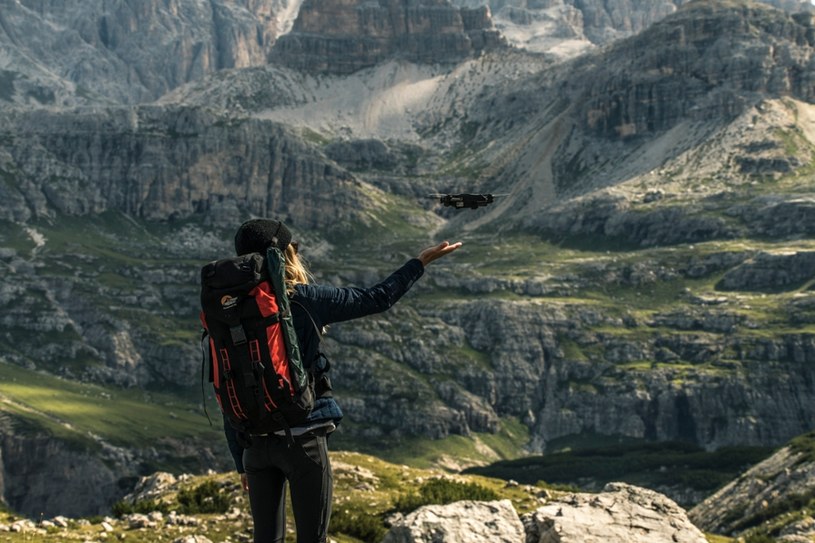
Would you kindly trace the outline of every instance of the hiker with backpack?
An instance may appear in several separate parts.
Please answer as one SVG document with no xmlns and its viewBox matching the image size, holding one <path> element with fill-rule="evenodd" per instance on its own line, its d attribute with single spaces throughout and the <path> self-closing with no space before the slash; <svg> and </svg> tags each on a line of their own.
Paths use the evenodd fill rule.
<svg viewBox="0 0 815 543">
<path fill-rule="evenodd" d="M 282 543 L 285 539 L 285 482 L 289 482 L 298 543 L 325 543 L 331 511 L 333 481 L 326 440 L 343 416 L 331 393 L 328 359 L 319 351 L 320 340 L 324 326 L 382 312 L 394 305 L 422 275 L 427 264 L 458 249 L 462 243 L 443 243 L 423 250 L 380 283 L 369 288 L 337 287 L 314 284 L 287 227 L 279 220 L 255 219 L 242 223 L 235 236 L 236 257 L 211 263 L 202 269 L 202 314 L 211 365 L 210 375 L 224 418 L 225 435 L 244 489 L 248 491 L 253 520 L 255 543 Z"/>
</svg>

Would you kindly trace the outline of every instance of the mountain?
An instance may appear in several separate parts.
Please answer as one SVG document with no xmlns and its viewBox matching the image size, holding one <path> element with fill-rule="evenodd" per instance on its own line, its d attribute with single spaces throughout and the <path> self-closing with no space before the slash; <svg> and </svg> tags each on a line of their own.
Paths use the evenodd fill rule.
<svg viewBox="0 0 815 543">
<path fill-rule="evenodd" d="M 183 85 L 150 104 L 120 105 L 136 98 L 90 98 L 80 107 L 25 107 L 17 77 L 0 114 L 0 257 L 6 274 L 0 289 L 2 362 L 79 381 L 155 394 L 171 392 L 189 408 L 200 398 L 196 275 L 203 263 L 230 253 L 234 226 L 252 216 L 280 216 L 291 225 L 320 282 L 369 285 L 442 236 L 464 240 L 466 248 L 432 267 L 401 304 L 386 314 L 332 327 L 325 341 L 338 396 L 348 416 L 333 439 L 337 446 L 440 460 L 460 467 L 605 437 L 685 441 L 711 451 L 727 445 L 776 446 L 813 428 L 815 332 L 812 158 L 815 130 L 811 91 L 813 18 L 750 2 L 690 2 L 637 35 L 566 61 L 509 47 L 461 50 L 443 64 L 387 52 L 396 43 L 420 43 L 423 32 L 400 34 L 385 24 L 380 42 L 363 33 L 338 72 L 300 70 L 297 59 L 223 70 Z M 493 206 L 476 211 L 440 209 L 426 194 L 462 191 L 502 192 Z M 418 2 L 416 7 L 436 5 L 458 43 L 466 43 L 463 12 L 446 3 Z M 59 441 L 48 418 L 33 417 L 25 428 L 31 438 Z M 291 38 L 312 46 L 321 21 L 293 21 Z M 422 14 L 366 1 L 372 23 L 399 13 Z M 3 449 L 3 466 L 17 466 L 23 447 Z M 349 43 L 349 30 L 337 25 L 325 39 Z M 226 449 L 199 460 L 198 469 L 226 459 Z M 12 507 L 35 510 L 10 490 L 5 491 Z M 358 43 L 382 45 L 370 56 Z M 314 4 L 303 4 L 302 16 L 314 15 Z M 7 416 L 21 421 L 21 407 Z M 116 446 L 138 449 L 130 440 Z"/>
<path fill-rule="evenodd" d="M 527 217 L 527 224 L 544 232 L 581 236 L 601 233 L 628 243 L 649 245 L 762 235 L 769 191 L 789 205 L 807 207 L 805 190 L 744 190 L 747 183 L 785 176 L 810 162 L 811 146 L 807 135 L 811 96 L 807 67 L 812 57 L 812 17 L 808 14 L 791 16 L 759 4 L 696 2 L 639 35 L 611 46 L 608 51 L 584 56 L 565 66 L 536 75 L 471 106 L 471 119 L 481 130 L 467 145 L 473 156 L 464 164 L 480 170 L 482 184 L 531 196 L 530 214 L 512 208 L 512 217 Z M 747 202 L 741 225 L 714 215 L 734 206 L 733 192 L 756 196 Z M 667 212 L 691 217 L 678 217 L 666 232 L 659 231 Z M 810 227 L 807 220 L 782 235 L 806 235 Z M 546 202 L 558 203 L 538 217 L 530 216 Z M 513 119 L 524 114 L 527 122 L 520 126 Z M 503 146 L 492 144 L 504 132 Z M 653 198 L 661 198 L 661 204 L 653 206 Z"/>
</svg>

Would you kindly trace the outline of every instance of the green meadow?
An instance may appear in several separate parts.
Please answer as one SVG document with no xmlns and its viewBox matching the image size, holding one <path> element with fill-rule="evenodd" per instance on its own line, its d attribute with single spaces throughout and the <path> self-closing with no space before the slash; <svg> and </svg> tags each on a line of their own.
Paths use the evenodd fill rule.
<svg viewBox="0 0 815 543">
<path fill-rule="evenodd" d="M 201 408 L 168 394 L 147 393 L 137 389 L 123 389 L 62 379 L 43 372 L 29 370 L 6 363 L 0 363 L 0 411 L 13 415 L 16 427 L 26 432 L 47 432 L 76 446 L 87 447 L 101 440 L 117 446 L 138 448 L 148 446 L 163 438 L 199 440 L 223 439 L 219 431 L 209 426 Z"/>
</svg>

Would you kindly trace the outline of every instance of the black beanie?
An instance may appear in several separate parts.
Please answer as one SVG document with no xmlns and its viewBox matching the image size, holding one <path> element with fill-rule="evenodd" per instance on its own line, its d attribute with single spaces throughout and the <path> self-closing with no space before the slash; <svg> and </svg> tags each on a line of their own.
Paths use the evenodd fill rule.
<svg viewBox="0 0 815 543">
<path fill-rule="evenodd" d="M 243 255 L 256 252 L 264 254 L 270 246 L 275 246 L 283 252 L 290 243 L 292 238 L 291 233 L 283 223 L 277 220 L 263 219 L 252 219 L 242 224 L 237 231 L 235 238 L 235 247 L 237 255 Z"/>
</svg>

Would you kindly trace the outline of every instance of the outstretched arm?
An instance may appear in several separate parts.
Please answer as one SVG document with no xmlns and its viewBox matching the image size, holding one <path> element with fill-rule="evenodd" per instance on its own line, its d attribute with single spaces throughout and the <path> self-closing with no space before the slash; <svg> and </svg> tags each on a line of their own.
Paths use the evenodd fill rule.
<svg viewBox="0 0 815 543">
<path fill-rule="evenodd" d="M 358 318 L 385 311 L 394 305 L 424 273 L 424 267 L 431 262 L 456 250 L 461 246 L 460 242 L 453 244 L 445 242 L 421 251 L 418 257 L 411 259 L 382 282 L 370 288 L 345 287 L 341 288 L 317 285 L 298 285 L 298 300 L 320 326 Z"/>
<path fill-rule="evenodd" d="M 418 258 L 425 267 L 431 262 L 453 252 L 462 246 L 462 242 L 451 244 L 446 240 L 438 245 L 425 249 L 419 254 Z"/>
</svg>

